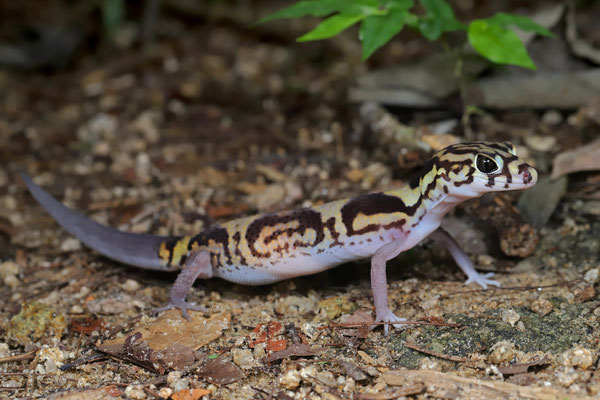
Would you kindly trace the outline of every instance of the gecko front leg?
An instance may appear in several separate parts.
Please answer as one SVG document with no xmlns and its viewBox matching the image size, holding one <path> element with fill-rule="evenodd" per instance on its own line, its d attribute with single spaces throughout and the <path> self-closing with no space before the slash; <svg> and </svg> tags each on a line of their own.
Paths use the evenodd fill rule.
<svg viewBox="0 0 600 400">
<path fill-rule="evenodd" d="M 484 290 L 489 285 L 501 287 L 500 283 L 494 280 L 488 279 L 495 275 L 493 273 L 481 274 L 476 271 L 472 262 L 469 257 L 451 235 L 446 230 L 440 227 L 429 236 L 434 240 L 440 242 L 445 245 L 455 261 L 468 278 L 465 284 L 468 284 L 474 282 L 481 286 Z"/>
<path fill-rule="evenodd" d="M 154 314 L 173 308 L 178 308 L 186 319 L 191 320 L 187 310 L 201 311 L 206 312 L 207 310 L 205 307 L 186 302 L 185 298 L 197 278 L 207 279 L 213 277 L 213 272 L 210 257 L 210 253 L 204 250 L 192 252 L 189 256 L 183 268 L 177 277 L 171 289 L 169 297 L 169 301 L 167 305 L 154 310 Z"/>
<path fill-rule="evenodd" d="M 399 255 L 404 250 L 404 239 L 396 239 L 378 249 L 373 255 L 371 259 L 371 284 L 376 312 L 376 322 L 392 322 L 395 328 L 402 328 L 402 324 L 406 319 L 398 317 L 389 309 L 388 302 L 388 294 L 386 270 L 386 265 L 387 261 Z M 389 328 L 389 324 L 384 324 L 384 335 L 388 336 Z"/>
</svg>

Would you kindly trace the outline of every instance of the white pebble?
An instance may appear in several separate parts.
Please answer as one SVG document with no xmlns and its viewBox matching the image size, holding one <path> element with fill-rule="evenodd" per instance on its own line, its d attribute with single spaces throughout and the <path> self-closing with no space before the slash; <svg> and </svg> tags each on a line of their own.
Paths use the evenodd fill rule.
<svg viewBox="0 0 600 400">
<path fill-rule="evenodd" d="M 301 379 L 300 375 L 298 371 L 294 369 L 290 369 L 282 376 L 279 379 L 280 384 L 287 389 L 291 390 L 296 389 L 300 385 Z"/>
<path fill-rule="evenodd" d="M 159 390 L 158 394 L 160 398 L 167 399 L 173 394 L 173 390 L 169 387 L 164 387 Z"/>
<path fill-rule="evenodd" d="M 181 378 L 182 374 L 181 371 L 172 371 L 168 373 L 167 378 L 167 383 L 170 384 Z"/>
<path fill-rule="evenodd" d="M 512 326 L 513 326 L 519 321 L 520 317 L 520 316 L 517 312 L 512 309 L 503 309 L 501 313 L 501 317 L 503 321 L 508 323 Z"/>
<path fill-rule="evenodd" d="M 577 367 L 585 370 L 589 368 L 593 365 L 595 358 L 595 354 L 590 350 L 579 346 L 575 346 L 560 355 L 559 359 L 559 363 L 567 367 Z"/>
<path fill-rule="evenodd" d="M 130 385 L 126 387 L 125 391 L 125 395 L 126 395 L 128 399 L 139 400 L 144 400 L 148 397 L 146 393 L 141 386 L 137 385 Z"/>
<path fill-rule="evenodd" d="M 77 239 L 73 237 L 69 237 L 62 242 L 60 246 L 61 251 L 65 252 L 69 252 L 79 250 L 81 249 L 81 242 Z"/>
<path fill-rule="evenodd" d="M 130 293 L 137 291 L 140 287 L 140 284 L 135 280 L 131 279 L 127 279 L 121 286 L 124 290 Z"/>
<path fill-rule="evenodd" d="M 600 273 L 600 271 L 597 267 L 586 272 L 584 276 L 584 280 L 588 283 L 590 284 L 594 284 L 598 281 Z"/>
</svg>

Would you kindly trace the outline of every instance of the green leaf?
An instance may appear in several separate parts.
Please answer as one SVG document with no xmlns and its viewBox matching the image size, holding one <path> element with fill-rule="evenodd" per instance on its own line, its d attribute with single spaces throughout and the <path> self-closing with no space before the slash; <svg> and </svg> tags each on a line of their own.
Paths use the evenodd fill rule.
<svg viewBox="0 0 600 400">
<path fill-rule="evenodd" d="M 215 359 L 219 357 L 219 355 L 217 354 L 211 354 L 213 355 L 208 355 L 207 358 L 210 359 Z"/>
<path fill-rule="evenodd" d="M 311 31 L 302 36 L 297 39 L 298 42 L 301 42 L 317 40 L 326 39 L 336 35 L 366 17 L 365 15 L 337 14 L 324 20 Z"/>
<path fill-rule="evenodd" d="M 350 0 L 352 1 L 345 0 L 347 1 L 342 1 L 343 5 L 339 9 L 341 13 L 352 14 L 362 14 L 366 16 L 371 15 L 376 15 L 382 13 L 380 0 Z M 382 12 L 385 13 L 385 11 Z"/>
<path fill-rule="evenodd" d="M 391 38 L 397 34 L 403 29 L 405 20 L 408 16 L 408 12 L 405 8 L 395 7 L 391 7 L 387 14 L 383 16 L 370 16 L 364 19 L 361 25 L 360 36 L 363 45 L 362 58 L 363 62 L 374 52 L 380 47 L 387 43 Z"/>
<path fill-rule="evenodd" d="M 338 12 L 350 14 L 360 14 L 369 15 L 379 12 L 379 0 L 355 0 L 351 1 L 345 0 L 305 0 L 288 7 L 282 9 L 264 17 L 257 22 L 259 24 L 278 19 L 293 18 L 298 18 L 306 16 L 324 17 L 331 14 Z"/>
<path fill-rule="evenodd" d="M 258 22 L 259 24 L 278 19 L 291 18 L 298 18 L 310 15 L 316 17 L 320 17 L 328 15 L 338 10 L 340 5 L 341 1 L 329 1 L 310 0 L 306 1 L 301 1 L 289 7 L 284 8 L 264 17 Z"/>
<path fill-rule="evenodd" d="M 416 15 L 412 13 L 408 12 L 408 14 L 405 20 L 405 25 L 406 25 L 412 28 L 418 28 L 419 23 L 420 21 L 419 16 Z"/>
<path fill-rule="evenodd" d="M 443 32 L 443 23 L 441 20 L 433 18 L 420 18 L 418 22 L 418 28 L 421 34 L 429 40 L 432 41 L 436 40 L 440 37 Z"/>
<path fill-rule="evenodd" d="M 419 25 L 419 30 L 424 36 L 430 40 L 437 40 L 442 33 L 452 31 L 466 29 L 466 26 L 461 22 L 456 19 L 452 7 L 444 0 L 421 0 L 421 3 L 426 12 L 425 16 L 420 18 Z"/>
<path fill-rule="evenodd" d="M 413 7 L 414 5 L 414 0 L 388 0 L 383 2 L 386 7 L 395 7 L 406 10 Z"/>
<path fill-rule="evenodd" d="M 475 50 L 490 61 L 501 64 L 506 64 L 515 65 L 531 69 L 537 69 L 529 56 L 525 47 L 521 41 L 515 33 L 497 24 L 492 24 L 485 20 L 473 20 L 468 27 L 468 40 Z"/>
<path fill-rule="evenodd" d="M 107 35 L 111 37 L 115 34 L 117 30 L 121 25 L 123 21 L 124 17 L 124 0 L 104 0 L 101 9 L 103 18 L 104 28 Z"/>
<path fill-rule="evenodd" d="M 553 33 L 544 27 L 538 24 L 529 18 L 524 16 L 512 14 L 500 12 L 487 19 L 488 22 L 497 24 L 504 28 L 511 26 L 515 26 L 525 31 L 531 31 L 543 36 L 553 36 Z"/>
</svg>

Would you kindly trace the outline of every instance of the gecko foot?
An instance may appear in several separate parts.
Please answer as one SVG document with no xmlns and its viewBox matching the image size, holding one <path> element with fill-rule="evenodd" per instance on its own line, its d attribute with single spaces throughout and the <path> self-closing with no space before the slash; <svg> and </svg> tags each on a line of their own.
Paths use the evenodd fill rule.
<svg viewBox="0 0 600 400">
<path fill-rule="evenodd" d="M 190 321 L 192 320 L 187 310 L 206 312 L 208 311 L 206 307 L 189 303 L 184 300 L 170 300 L 166 306 L 160 307 L 153 310 L 152 314 L 155 315 L 163 311 L 166 311 L 170 309 L 175 308 L 179 309 L 183 317 Z"/>
<path fill-rule="evenodd" d="M 386 337 L 389 333 L 389 329 L 390 325 L 397 329 L 406 329 L 407 325 L 401 323 L 407 320 L 404 318 L 397 317 L 392 311 L 388 309 L 381 312 L 377 312 L 376 322 L 384 322 L 388 323 L 390 322 L 394 324 L 384 324 L 384 334 Z"/>
<path fill-rule="evenodd" d="M 483 289 L 487 289 L 488 285 L 493 286 L 499 287 L 502 285 L 498 281 L 494 280 L 488 279 L 494 276 L 494 273 L 490 272 L 491 273 L 481 274 L 477 273 L 468 277 L 468 278 L 465 282 L 465 286 L 473 282 L 479 284 Z"/>
</svg>

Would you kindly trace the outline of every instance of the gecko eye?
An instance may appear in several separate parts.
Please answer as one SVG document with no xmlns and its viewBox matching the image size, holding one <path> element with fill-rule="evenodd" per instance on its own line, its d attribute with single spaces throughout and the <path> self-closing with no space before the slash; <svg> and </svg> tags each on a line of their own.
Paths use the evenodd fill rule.
<svg viewBox="0 0 600 400">
<path fill-rule="evenodd" d="M 495 172 L 498 168 L 498 166 L 494 160 L 486 156 L 477 155 L 476 165 L 477 169 L 482 172 L 486 174 L 489 174 Z"/>
</svg>

